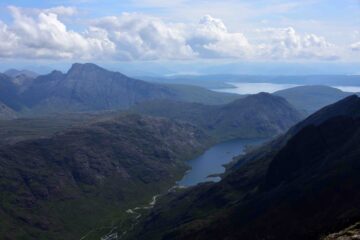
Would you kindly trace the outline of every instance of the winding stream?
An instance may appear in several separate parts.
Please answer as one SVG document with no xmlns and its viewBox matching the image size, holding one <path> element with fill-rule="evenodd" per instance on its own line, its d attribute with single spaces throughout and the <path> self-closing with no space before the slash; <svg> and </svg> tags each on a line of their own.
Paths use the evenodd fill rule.
<svg viewBox="0 0 360 240">
<path fill-rule="evenodd" d="M 197 158 L 187 161 L 191 168 L 177 184 L 169 189 L 167 192 L 153 196 L 152 200 L 146 206 L 141 206 L 126 210 L 126 213 L 133 219 L 133 223 L 129 230 L 133 229 L 142 215 L 142 211 L 150 209 L 155 205 L 158 198 L 170 191 L 176 191 L 177 188 L 188 187 L 196 185 L 203 182 L 210 182 L 208 181 L 216 182 L 221 180 L 221 177 L 210 176 L 208 175 L 221 174 L 226 170 L 222 165 L 229 163 L 234 157 L 244 153 L 247 146 L 254 146 L 259 145 L 267 139 L 236 139 L 214 145 Z M 127 233 L 127 231 L 121 232 L 121 234 L 115 233 L 113 228 L 109 233 L 101 238 L 101 240 L 118 240 L 123 238 Z"/>
</svg>

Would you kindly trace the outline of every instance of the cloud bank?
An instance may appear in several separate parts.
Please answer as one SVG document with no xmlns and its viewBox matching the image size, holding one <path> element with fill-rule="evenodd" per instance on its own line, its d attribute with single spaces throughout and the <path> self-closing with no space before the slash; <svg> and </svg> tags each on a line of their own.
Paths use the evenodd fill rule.
<svg viewBox="0 0 360 240">
<path fill-rule="evenodd" d="M 136 13 L 124 13 L 118 16 L 112 16 L 95 19 L 89 21 L 85 30 L 79 31 L 72 30 L 62 21 L 62 17 L 75 15 L 79 12 L 74 8 L 61 6 L 49 9 L 37 9 L 29 12 L 17 7 L 12 6 L 8 8 L 13 20 L 7 24 L 0 21 L 0 58 L 82 59 L 87 60 L 96 59 L 119 60 L 174 60 L 222 58 L 273 60 L 311 59 L 330 60 L 341 58 L 335 45 L 329 42 L 323 37 L 312 33 L 308 34 L 299 34 L 293 27 L 283 28 L 267 28 L 254 31 L 257 40 L 248 39 L 243 32 L 231 32 L 222 20 L 208 15 L 202 17 L 198 23 L 189 24 L 179 23 L 169 23 L 157 17 Z M 360 44 L 356 43 L 350 47 L 354 50 L 360 50 Z"/>
</svg>

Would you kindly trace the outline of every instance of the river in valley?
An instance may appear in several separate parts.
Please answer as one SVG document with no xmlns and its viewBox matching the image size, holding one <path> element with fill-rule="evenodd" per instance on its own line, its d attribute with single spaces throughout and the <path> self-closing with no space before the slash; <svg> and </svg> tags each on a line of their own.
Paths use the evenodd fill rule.
<svg viewBox="0 0 360 240">
<path fill-rule="evenodd" d="M 236 139 L 217 144 L 209 148 L 201 155 L 193 159 L 188 161 L 188 163 L 191 168 L 178 183 L 166 191 L 166 192 L 154 195 L 150 203 L 126 210 L 126 215 L 127 213 L 131 222 L 125 230 L 120 226 L 116 227 L 112 226 L 106 227 L 110 231 L 100 239 L 103 240 L 122 240 L 127 234 L 127 233 L 133 229 L 143 214 L 144 210 L 150 210 L 156 203 L 158 198 L 169 192 L 174 191 L 180 187 L 188 187 L 196 185 L 199 183 L 212 181 L 213 182 L 221 181 L 220 177 L 214 177 L 216 176 L 209 177 L 209 175 L 220 174 L 226 170 L 223 165 L 232 161 L 234 157 L 244 153 L 247 146 L 254 146 L 259 145 L 269 139 Z M 91 232 L 90 232 L 80 240 L 86 240 Z"/>
<path fill-rule="evenodd" d="M 220 177 L 209 177 L 209 175 L 218 174 L 224 173 L 225 169 L 222 165 L 229 163 L 234 157 L 244 153 L 246 146 L 251 146 L 258 145 L 267 140 L 265 139 L 236 139 L 217 144 L 210 148 L 206 151 L 200 156 L 196 158 L 189 161 L 188 162 L 191 168 L 178 183 L 178 185 L 186 187 L 195 185 L 202 182 L 210 182 L 208 181 L 216 182 L 220 180 Z"/>
</svg>

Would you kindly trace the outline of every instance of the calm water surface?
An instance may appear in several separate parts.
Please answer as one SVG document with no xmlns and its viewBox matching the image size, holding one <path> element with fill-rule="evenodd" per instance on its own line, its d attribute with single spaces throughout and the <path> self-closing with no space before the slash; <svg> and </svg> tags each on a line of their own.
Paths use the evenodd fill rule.
<svg viewBox="0 0 360 240">
<path fill-rule="evenodd" d="M 266 83 L 227 83 L 230 85 L 234 86 L 233 88 L 215 89 L 214 91 L 230 93 L 241 94 L 256 94 L 262 92 L 264 92 L 273 93 L 277 91 L 295 87 L 299 86 L 300 85 L 292 84 L 286 84 Z"/>
<path fill-rule="evenodd" d="M 258 145 L 267 140 L 265 139 L 237 139 L 218 144 L 210 148 L 200 156 L 187 162 L 192 168 L 186 174 L 183 179 L 178 182 L 178 185 L 183 186 L 192 186 L 202 182 L 214 181 L 215 182 L 221 179 L 218 177 L 208 177 L 209 175 L 223 173 L 226 169 L 222 166 L 228 163 L 236 156 L 243 153 L 246 146 L 251 145 Z"/>
</svg>

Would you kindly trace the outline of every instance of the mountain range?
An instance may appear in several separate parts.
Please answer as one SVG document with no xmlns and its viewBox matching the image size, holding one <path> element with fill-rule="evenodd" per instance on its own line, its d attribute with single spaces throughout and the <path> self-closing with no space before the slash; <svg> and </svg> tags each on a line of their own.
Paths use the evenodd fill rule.
<svg viewBox="0 0 360 240">
<path fill-rule="evenodd" d="M 295 239 L 319 239 L 326 236 L 330 239 L 355 229 L 360 219 L 359 168 L 360 150 L 360 97 L 325 86 L 302 86 L 271 93 L 262 93 L 244 96 L 210 91 L 199 86 L 148 82 L 136 79 L 89 64 L 72 64 L 68 72 L 54 71 L 44 76 L 27 71 L 9 70 L 0 76 L 0 239 L 99 239 L 112 233 L 118 233 L 118 238 L 128 240 L 180 240 Z M 215 143 L 238 138 L 264 138 L 272 139 L 260 147 L 246 149 L 246 154 L 238 156 L 228 164 L 220 182 L 199 184 L 193 187 L 179 188 L 173 187 L 189 168 L 185 161 L 197 156 Z M 278 77 L 279 83 L 286 78 Z M 260 76 L 253 76 L 254 82 Z M 293 81 L 300 79 L 289 77 Z M 343 79 L 334 77 L 336 81 Z"/>
<path fill-rule="evenodd" d="M 179 80 L 174 81 L 170 78 L 162 81 L 155 80 L 148 82 L 128 77 L 118 72 L 109 71 L 94 64 L 89 63 L 83 64 L 76 63 L 65 73 L 54 71 L 46 75 L 39 75 L 31 71 L 11 69 L 0 75 L 0 100 L 11 110 L 17 112 L 17 116 L 24 116 L 43 115 L 55 113 L 80 112 L 127 109 L 134 105 L 142 102 L 163 99 L 175 101 L 192 102 L 213 105 L 217 105 L 229 103 L 245 96 L 241 95 L 215 92 L 205 88 L 222 88 L 229 86 L 221 76 L 200 76 L 196 78 L 189 76 L 184 76 Z M 351 94 L 331 87 L 316 85 L 301 86 L 275 92 L 274 95 L 283 97 L 301 113 L 308 115 L 327 105 L 335 102 Z M 316 83 L 337 83 L 341 81 L 355 81 L 357 77 L 340 78 L 342 76 L 307 76 L 295 77 L 255 76 L 235 76 L 230 75 L 225 78 L 229 81 L 238 81 L 257 82 L 261 80 L 272 81 L 282 83 L 305 81 L 301 84 L 308 84 L 312 81 Z M 0 114 L 0 118 L 10 118 L 5 115 Z"/>
<path fill-rule="evenodd" d="M 9 129 L 9 134 L 3 134 L 4 140 L 14 142 L 24 139 L 43 136 L 54 130 L 62 130 L 69 122 L 74 123 L 76 117 L 69 121 L 67 114 L 82 113 L 86 120 L 86 112 L 91 113 L 109 111 L 133 111 L 139 113 L 186 121 L 196 125 L 204 130 L 218 141 L 240 137 L 245 138 L 273 136 L 284 132 L 303 117 L 288 103 L 283 98 L 264 93 L 246 97 L 233 94 L 220 93 L 189 85 L 154 84 L 130 78 L 120 73 L 106 70 L 94 64 L 87 64 L 74 64 L 66 74 L 56 70 L 47 75 L 41 75 L 31 79 L 34 75 L 28 74 L 28 80 L 25 85 L 18 85 L 14 83 L 14 79 L 8 76 L 23 76 L 26 72 L 12 70 L 0 75 L 3 92 L 0 91 L 0 100 L 6 101 L 1 105 L 0 117 L 4 120 L 18 117 L 21 119 L 16 122 L 19 127 L 14 128 L 15 122 L 1 122 L 0 127 Z M 24 124 L 21 118 L 25 118 L 34 125 L 34 129 L 28 128 L 29 124 Z M 41 123 L 48 129 L 44 129 L 37 123 Z"/>
<path fill-rule="evenodd" d="M 104 69 L 94 64 L 89 63 L 85 64 L 74 64 L 66 74 L 59 71 L 54 71 L 49 74 L 37 76 L 28 72 L 18 71 L 12 70 L 0 75 L 0 82 L 1 86 L 0 99 L 7 106 L 23 115 L 28 116 L 42 114 L 72 112 L 114 110 L 126 109 L 135 104 L 144 101 L 158 99 L 171 99 L 173 100 L 217 104 L 226 103 L 234 100 L 240 96 L 229 94 L 220 94 L 198 87 L 178 85 L 155 84 L 131 78 L 117 72 L 112 72 Z"/>
</svg>

